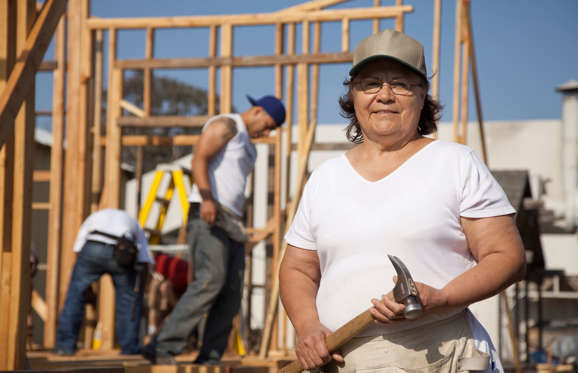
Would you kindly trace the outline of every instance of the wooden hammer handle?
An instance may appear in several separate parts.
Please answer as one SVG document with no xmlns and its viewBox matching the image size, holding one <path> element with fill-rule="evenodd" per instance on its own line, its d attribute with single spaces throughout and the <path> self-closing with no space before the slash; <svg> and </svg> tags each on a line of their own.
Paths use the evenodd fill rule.
<svg viewBox="0 0 578 373">
<path fill-rule="evenodd" d="M 329 351 L 334 352 L 371 324 L 373 317 L 368 309 L 326 337 L 326 344 Z M 304 370 L 299 360 L 296 360 L 280 369 L 280 373 L 299 373 Z"/>
</svg>

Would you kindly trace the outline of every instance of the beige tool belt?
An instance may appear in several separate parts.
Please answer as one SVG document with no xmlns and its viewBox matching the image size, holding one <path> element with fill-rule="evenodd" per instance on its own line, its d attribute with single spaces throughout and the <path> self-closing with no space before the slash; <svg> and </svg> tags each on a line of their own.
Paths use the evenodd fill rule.
<svg viewBox="0 0 578 373">
<path fill-rule="evenodd" d="M 457 372 L 484 371 L 489 367 L 489 355 L 476 350 L 466 310 L 451 318 L 412 330 L 386 335 L 355 338 L 340 349 L 345 359 L 344 366 L 338 366 L 333 362 L 325 367 L 325 372 L 336 373 L 375 373 L 422 372 L 450 373 Z"/>
<path fill-rule="evenodd" d="M 215 225 L 223 230 L 227 233 L 228 237 L 238 242 L 242 243 L 246 243 L 248 240 L 248 236 L 241 217 L 226 207 L 218 203 L 218 211 L 217 216 L 215 220 Z"/>
</svg>

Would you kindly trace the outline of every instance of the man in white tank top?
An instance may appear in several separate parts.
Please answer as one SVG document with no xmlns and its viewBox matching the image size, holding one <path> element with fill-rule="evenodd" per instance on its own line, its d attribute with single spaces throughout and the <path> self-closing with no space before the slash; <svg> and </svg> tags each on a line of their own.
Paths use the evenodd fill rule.
<svg viewBox="0 0 578 373">
<path fill-rule="evenodd" d="M 194 267 L 194 278 L 167 319 L 157 337 L 143 348 L 143 356 L 155 363 L 161 364 L 174 363 L 173 356 L 181 352 L 201 320 L 208 314 L 201 349 L 195 363 L 211 365 L 218 364 L 226 347 L 234 316 L 239 312 L 245 262 L 244 253 L 244 244 L 246 237 L 241 221 L 245 200 L 245 185 L 256 161 L 256 150 L 252 140 L 266 136 L 285 121 L 285 109 L 283 103 L 274 96 L 265 96 L 257 100 L 247 95 L 252 107 L 240 114 L 226 114 L 213 117 L 206 123 L 194 151 L 192 166 L 195 184 L 189 197 L 188 240 Z"/>
</svg>

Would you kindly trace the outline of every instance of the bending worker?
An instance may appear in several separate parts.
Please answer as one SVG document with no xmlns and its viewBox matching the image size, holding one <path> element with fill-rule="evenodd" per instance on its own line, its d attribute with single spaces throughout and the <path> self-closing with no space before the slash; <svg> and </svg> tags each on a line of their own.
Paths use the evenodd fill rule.
<svg viewBox="0 0 578 373">
<path fill-rule="evenodd" d="M 116 336 L 120 345 L 122 354 L 138 354 L 140 350 L 139 331 L 140 327 L 143 293 L 138 283 L 138 273 L 142 266 L 148 267 L 148 263 L 154 263 L 145 234 L 138 221 L 122 210 L 112 209 L 103 209 L 88 216 L 79 229 L 73 249 L 78 254 L 71 277 L 63 309 L 59 317 L 56 340 L 56 353 L 62 355 L 73 355 L 76 351 L 76 346 L 84 314 L 84 306 L 86 302 L 86 291 L 92 283 L 106 273 L 110 274 L 114 283 L 115 293 Z M 118 255 L 116 247 L 121 236 L 129 241 L 139 249 L 136 255 L 128 257 Z"/>
<path fill-rule="evenodd" d="M 313 369 L 327 364 L 328 372 L 382 371 L 453 372 L 465 370 L 502 371 L 499 358 L 486 331 L 467 308 L 470 304 L 494 295 L 522 277 L 525 269 L 524 250 L 514 220 L 514 211 L 502 189 L 470 147 L 425 137 L 436 130 L 441 106 L 430 97 L 423 47 L 419 42 L 397 31 L 384 30 L 361 41 L 355 49 L 352 67 L 344 84 L 348 91 L 339 100 L 343 115 L 350 121 L 345 134 L 356 146 L 339 157 L 326 161 L 314 171 L 307 183 L 293 223 L 286 236 L 288 244 L 280 269 L 280 288 L 282 301 L 297 332 L 296 354 L 304 368 Z M 402 319 L 404 306 L 384 296 L 394 287 L 394 268 L 387 258 L 387 254 L 399 257 L 412 274 L 421 298 L 423 314 L 415 320 Z M 324 337 L 369 308 L 375 322 L 336 352 L 328 353 Z"/>
<path fill-rule="evenodd" d="M 190 196 L 190 206 L 188 222 L 188 240 L 193 260 L 194 278 L 163 325 L 157 337 L 143 349 L 143 355 L 154 363 L 174 364 L 173 356 L 181 353 L 193 332 L 203 317 L 208 314 L 201 347 L 195 363 L 211 365 L 218 364 L 226 348 L 233 320 L 240 309 L 245 261 L 244 244 L 247 238 L 241 219 L 244 208 L 246 183 L 255 163 L 257 150 L 251 140 L 268 136 L 270 131 L 281 125 L 285 119 L 285 108 L 280 100 L 272 96 L 265 96 L 257 100 L 249 97 L 252 107 L 240 114 L 228 114 L 216 116 L 206 123 L 194 152 L 192 166 L 195 183 Z"/>
</svg>

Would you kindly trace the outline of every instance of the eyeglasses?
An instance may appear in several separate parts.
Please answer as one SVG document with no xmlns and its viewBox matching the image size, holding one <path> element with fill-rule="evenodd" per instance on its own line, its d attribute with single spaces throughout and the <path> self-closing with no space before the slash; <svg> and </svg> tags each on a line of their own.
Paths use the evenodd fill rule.
<svg viewBox="0 0 578 373">
<path fill-rule="evenodd" d="M 395 95 L 406 96 L 411 96 L 415 95 L 415 90 L 414 92 L 413 87 L 424 87 L 424 85 L 420 83 L 414 84 L 406 82 L 402 80 L 396 80 L 388 82 L 384 81 L 379 78 L 373 77 L 368 77 L 355 80 L 352 83 L 354 88 L 367 94 L 375 94 L 379 92 L 382 88 L 384 84 L 387 84 Z"/>
</svg>

